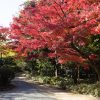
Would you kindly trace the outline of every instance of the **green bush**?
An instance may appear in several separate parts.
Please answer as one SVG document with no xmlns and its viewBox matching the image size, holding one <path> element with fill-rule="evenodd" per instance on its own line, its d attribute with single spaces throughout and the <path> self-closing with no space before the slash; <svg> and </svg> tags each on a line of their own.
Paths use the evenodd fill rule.
<svg viewBox="0 0 100 100">
<path fill-rule="evenodd" d="M 52 86 L 64 89 L 66 89 L 67 86 L 72 85 L 74 84 L 72 79 L 68 78 L 59 77 L 55 77 L 43 76 L 34 76 L 28 75 L 31 76 L 33 81 L 37 81 L 41 83 L 48 84 Z"/>
<path fill-rule="evenodd" d="M 66 89 L 67 84 L 67 80 L 63 78 L 62 78 L 57 82 L 59 87 L 63 89 Z"/>
<path fill-rule="evenodd" d="M 94 96 L 100 96 L 100 83 L 98 82 L 99 83 L 91 84 L 84 84 L 74 85 L 70 87 L 70 90 L 75 93 L 86 94 L 90 94 Z"/>
<path fill-rule="evenodd" d="M 17 72 L 21 72 L 26 70 L 24 69 L 28 67 L 26 67 L 26 62 L 24 60 L 20 59 L 16 60 L 15 59 L 16 66 L 13 67 L 16 73 Z"/>
<path fill-rule="evenodd" d="M 50 76 L 50 77 L 54 76 L 54 67 L 50 62 L 48 59 L 37 59 L 36 62 L 36 66 L 35 66 L 37 70 L 39 75 L 44 76 Z"/>
<path fill-rule="evenodd" d="M 20 70 L 20 69 L 17 65 L 14 58 L 10 57 L 6 57 L 4 58 L 0 58 L 0 86 L 6 86 L 10 84 L 12 79 L 14 79 L 16 72 L 17 74 Z"/>
<path fill-rule="evenodd" d="M 61 77 L 45 77 L 43 80 L 44 83 L 52 85 L 56 87 L 63 88 L 61 89 L 66 89 L 66 86 L 70 84 L 74 84 L 73 83 L 72 79 L 69 79 Z"/>
<path fill-rule="evenodd" d="M 50 84 L 51 80 L 51 79 L 52 78 L 47 76 L 43 78 L 43 83 Z"/>
<path fill-rule="evenodd" d="M 56 79 L 56 76 L 53 80 L 54 84 L 55 85 L 63 89 L 66 89 L 66 87 L 73 84 L 73 80 L 70 78 L 57 77 Z"/>
<path fill-rule="evenodd" d="M 15 77 L 15 73 L 14 73 L 13 69 L 6 67 L 1 67 L 0 70 L 0 85 L 3 86 L 10 84 L 11 80 Z"/>
<path fill-rule="evenodd" d="M 17 73 L 22 72 L 22 71 L 21 67 L 17 66 L 14 66 L 10 68 L 13 69 L 14 72 Z"/>
</svg>

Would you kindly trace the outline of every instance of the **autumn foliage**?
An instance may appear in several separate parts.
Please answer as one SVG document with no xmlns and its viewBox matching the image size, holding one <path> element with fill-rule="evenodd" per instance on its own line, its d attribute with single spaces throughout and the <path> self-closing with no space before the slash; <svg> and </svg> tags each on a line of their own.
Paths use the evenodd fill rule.
<svg viewBox="0 0 100 100">
<path fill-rule="evenodd" d="M 63 62 L 69 61 L 82 62 L 89 59 L 93 59 L 96 58 L 97 55 L 89 53 L 90 54 L 85 54 L 82 50 L 83 47 L 88 45 L 89 43 L 89 36 L 99 34 L 100 32 L 100 4 L 99 0 L 40 0 L 39 2 L 35 3 L 34 1 L 29 4 L 30 5 L 25 6 L 23 10 L 20 11 L 20 13 L 19 17 L 14 17 L 13 22 L 11 25 L 11 37 L 15 39 L 17 41 L 15 45 L 16 45 L 17 49 L 16 50 L 24 55 L 27 55 L 27 52 L 34 50 L 38 50 L 40 49 L 47 48 L 52 51 L 52 52 L 47 55 L 50 57 L 57 57 L 60 63 L 65 63 Z"/>
</svg>

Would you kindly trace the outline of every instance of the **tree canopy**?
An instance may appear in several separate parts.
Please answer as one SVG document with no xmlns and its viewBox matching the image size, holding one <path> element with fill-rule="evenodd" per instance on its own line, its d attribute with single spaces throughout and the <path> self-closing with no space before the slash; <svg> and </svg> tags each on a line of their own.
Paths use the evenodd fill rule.
<svg viewBox="0 0 100 100">
<path fill-rule="evenodd" d="M 85 53 L 83 49 L 85 45 L 86 47 L 90 41 L 90 36 L 95 35 L 100 33 L 100 5 L 99 0 L 79 0 L 81 1 L 73 0 L 41 0 L 37 3 L 31 2 L 29 3 L 32 3 L 24 7 L 24 9 L 20 11 L 20 13 L 19 17 L 14 17 L 13 23 L 11 25 L 11 32 L 13 35 L 12 37 L 18 40 L 17 46 L 18 48 L 17 49 L 18 51 L 24 53 L 22 54 L 27 54 L 28 51 L 33 50 L 44 48 L 46 47 L 53 51 L 52 53 L 48 54 L 51 57 L 58 56 L 59 60 L 60 63 L 64 63 L 63 62 L 72 60 L 73 61 L 82 62 L 86 59 L 88 59 L 94 56 L 96 57 L 97 55 L 91 53 Z M 32 4 L 34 3 L 34 7 Z M 56 50 L 56 55 L 55 53 Z"/>
</svg>

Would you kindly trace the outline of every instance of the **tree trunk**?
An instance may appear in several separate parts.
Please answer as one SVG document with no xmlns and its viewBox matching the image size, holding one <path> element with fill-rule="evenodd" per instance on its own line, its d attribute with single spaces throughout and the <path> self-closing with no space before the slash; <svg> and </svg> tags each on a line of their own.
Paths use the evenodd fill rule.
<svg viewBox="0 0 100 100">
<path fill-rule="evenodd" d="M 55 77 L 58 77 L 58 70 L 56 65 L 55 68 Z"/>
<path fill-rule="evenodd" d="M 57 55 L 57 51 L 55 49 L 55 56 L 56 54 L 55 61 L 55 77 L 58 77 L 58 62 Z"/>
<path fill-rule="evenodd" d="M 74 69 L 72 74 L 72 78 L 73 78 L 75 84 L 77 84 L 78 74 L 78 73 L 77 69 Z"/>
<path fill-rule="evenodd" d="M 94 68 L 98 76 L 98 80 L 100 81 L 100 66 L 94 66 Z"/>
<path fill-rule="evenodd" d="M 55 77 L 58 77 L 58 73 L 56 68 L 55 73 Z"/>
<path fill-rule="evenodd" d="M 100 66 L 99 68 L 100 63 L 99 65 L 100 62 L 96 61 L 97 62 L 90 62 L 91 64 L 91 66 L 95 71 L 96 72 L 98 81 L 100 81 Z"/>
<path fill-rule="evenodd" d="M 77 79 L 79 83 L 80 79 L 80 66 L 76 67 L 78 68 L 77 71 L 78 75 L 77 76 L 78 78 Z"/>
</svg>

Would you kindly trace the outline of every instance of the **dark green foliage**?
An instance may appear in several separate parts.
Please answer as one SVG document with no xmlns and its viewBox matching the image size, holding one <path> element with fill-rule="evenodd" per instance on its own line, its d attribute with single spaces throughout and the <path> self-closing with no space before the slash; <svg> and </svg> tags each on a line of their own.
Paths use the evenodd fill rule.
<svg viewBox="0 0 100 100">
<path fill-rule="evenodd" d="M 51 64 L 48 60 L 40 60 L 38 59 L 36 63 L 37 63 L 36 67 L 37 67 L 39 75 L 44 76 L 54 76 L 54 66 L 52 65 Z"/>
<path fill-rule="evenodd" d="M 1 67 L 6 67 L 10 68 L 16 73 L 20 72 L 21 71 L 21 67 L 19 67 L 17 63 L 19 63 L 15 60 L 13 59 L 15 58 L 9 57 L 5 57 L 7 58 L 2 58 L 2 63 Z"/>
<path fill-rule="evenodd" d="M 26 71 L 32 74 L 33 75 L 38 75 L 38 69 L 36 65 L 36 60 L 32 59 L 33 60 L 28 60 L 25 62 L 25 66 L 23 66 L 23 71 Z"/>
<path fill-rule="evenodd" d="M 2 64 L 0 66 L 0 86 L 6 86 L 10 84 L 12 79 L 14 79 L 16 73 L 19 72 L 19 69 L 15 62 L 15 60 L 11 57 L 8 57 L 4 58 L 0 59 L 0 60 Z"/>
<path fill-rule="evenodd" d="M 5 67 L 1 67 L 0 70 L 0 86 L 4 86 L 10 84 L 11 80 L 14 79 L 15 75 L 14 70 L 11 68 Z"/>
<path fill-rule="evenodd" d="M 88 47 L 92 52 L 93 53 L 94 53 L 100 56 L 100 43 L 99 45 L 100 41 L 100 35 L 92 35 L 90 38 L 90 42 L 88 46 Z"/>
<path fill-rule="evenodd" d="M 33 74 L 34 75 L 48 76 L 54 76 L 54 66 L 52 65 L 48 59 L 35 59 L 37 60 L 31 59 L 33 60 L 30 60 L 26 62 L 27 64 L 24 70 L 29 72 Z"/>
</svg>

